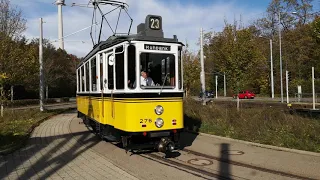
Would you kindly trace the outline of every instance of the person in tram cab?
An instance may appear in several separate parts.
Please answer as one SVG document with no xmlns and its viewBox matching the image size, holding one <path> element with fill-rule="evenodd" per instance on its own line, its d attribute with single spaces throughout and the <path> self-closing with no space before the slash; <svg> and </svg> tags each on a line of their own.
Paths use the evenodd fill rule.
<svg viewBox="0 0 320 180">
<path fill-rule="evenodd" d="M 141 86 L 155 86 L 155 84 L 150 76 L 149 78 L 148 75 L 146 71 L 144 70 L 142 70 L 141 73 L 141 78 L 140 76 L 141 82 Z M 135 81 L 132 86 L 130 86 L 130 80 L 128 80 L 128 84 L 130 88 L 131 87 L 131 88 L 135 87 L 136 83 Z"/>
<path fill-rule="evenodd" d="M 146 71 L 142 70 L 141 73 L 141 86 L 155 86 L 155 85 L 151 77 L 148 77 L 148 75 Z"/>
</svg>

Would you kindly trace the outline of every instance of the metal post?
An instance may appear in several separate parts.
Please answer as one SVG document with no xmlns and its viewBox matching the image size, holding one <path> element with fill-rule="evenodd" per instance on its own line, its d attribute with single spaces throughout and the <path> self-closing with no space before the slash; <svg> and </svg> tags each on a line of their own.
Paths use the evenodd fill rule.
<svg viewBox="0 0 320 180">
<path fill-rule="evenodd" d="M 200 79 L 202 87 L 202 97 L 203 105 L 206 105 L 205 98 L 205 80 L 204 65 L 203 47 L 203 30 L 201 27 L 200 32 L 200 54 L 201 68 L 201 72 Z"/>
<path fill-rule="evenodd" d="M 39 47 L 39 57 L 40 73 L 40 86 L 39 90 L 40 98 L 40 111 L 43 111 L 44 110 L 43 105 L 44 92 L 43 89 L 43 78 L 44 80 L 43 75 L 43 47 L 42 43 L 43 37 L 43 22 L 41 17 L 40 19 L 40 30 Z"/>
<path fill-rule="evenodd" d="M 288 87 L 289 81 L 288 76 L 288 72 L 286 69 L 286 92 L 287 100 L 287 104 L 289 104 L 289 91 Z"/>
<path fill-rule="evenodd" d="M 281 27 L 280 29 L 281 22 L 281 18 L 280 20 L 281 16 L 280 18 L 281 14 L 279 10 L 279 22 L 278 26 L 279 32 L 279 49 L 280 53 L 279 51 L 280 55 L 280 73 L 281 89 L 281 101 L 283 104 L 283 86 L 282 71 L 282 57 L 281 42 Z"/>
<path fill-rule="evenodd" d="M 226 80 L 225 71 L 224 74 L 224 97 L 226 97 Z"/>
<path fill-rule="evenodd" d="M 59 42 L 59 46 L 62 50 L 64 49 L 63 34 L 63 24 L 62 11 L 62 7 L 64 4 L 64 0 L 57 0 L 56 3 L 56 4 L 58 7 L 58 34 Z"/>
<path fill-rule="evenodd" d="M 216 100 L 218 97 L 218 76 L 216 74 L 215 78 L 215 82 L 216 88 L 215 86 L 216 90 Z"/>
<path fill-rule="evenodd" d="M 271 69 L 270 67 L 271 71 L 271 96 L 273 100 L 274 98 L 274 84 L 273 69 L 273 59 L 272 44 L 272 39 L 270 39 L 270 63 Z"/>
<path fill-rule="evenodd" d="M 315 110 L 315 83 L 314 80 L 315 82 L 314 73 L 314 67 L 312 67 L 312 82 L 313 96 L 313 110 Z"/>
</svg>

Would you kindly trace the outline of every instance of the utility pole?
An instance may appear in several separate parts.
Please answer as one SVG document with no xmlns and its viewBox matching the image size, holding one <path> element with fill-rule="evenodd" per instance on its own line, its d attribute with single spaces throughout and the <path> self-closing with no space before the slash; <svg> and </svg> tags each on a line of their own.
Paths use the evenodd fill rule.
<svg viewBox="0 0 320 180">
<path fill-rule="evenodd" d="M 218 97 L 218 76 L 216 74 L 215 78 L 215 82 L 216 88 L 215 86 L 216 92 L 216 100 Z"/>
<path fill-rule="evenodd" d="M 315 82 L 314 73 L 314 67 L 312 67 L 312 82 L 313 96 L 313 110 L 315 110 L 315 83 L 314 80 Z"/>
<path fill-rule="evenodd" d="M 281 18 L 280 20 L 281 16 L 281 12 L 279 10 L 279 19 L 278 17 L 279 21 L 278 25 L 279 33 L 279 43 L 280 59 L 280 73 L 281 89 L 281 101 L 283 104 L 283 86 L 282 71 L 282 57 L 281 42 L 281 27 L 280 29 L 281 22 Z"/>
<path fill-rule="evenodd" d="M 44 93 L 43 82 L 44 84 L 43 69 L 43 47 L 42 43 L 43 39 L 43 22 L 41 17 L 40 19 L 40 30 L 39 47 L 39 60 L 40 70 L 39 68 L 40 72 L 40 86 L 39 90 L 40 98 L 40 111 L 44 111 L 43 105 Z"/>
<path fill-rule="evenodd" d="M 224 97 L 226 97 L 226 76 L 224 71 Z"/>
<path fill-rule="evenodd" d="M 289 81 L 288 72 L 286 69 L 286 92 L 287 100 L 287 104 L 289 104 L 289 91 L 288 87 Z"/>
<path fill-rule="evenodd" d="M 63 34 L 63 25 L 62 10 L 62 6 L 65 5 L 65 0 L 56 0 L 56 4 L 58 7 L 58 32 L 59 46 L 63 51 L 64 49 Z"/>
<path fill-rule="evenodd" d="M 270 39 L 270 63 L 271 69 L 270 67 L 271 73 L 271 96 L 273 100 L 274 98 L 274 84 L 273 69 L 273 59 L 272 44 L 272 39 Z"/>
<path fill-rule="evenodd" d="M 203 30 L 201 27 L 200 32 L 200 54 L 201 68 L 201 72 L 200 79 L 202 87 L 202 100 L 203 105 L 206 105 L 205 98 L 205 79 L 204 66 L 204 62 L 203 47 Z"/>
</svg>

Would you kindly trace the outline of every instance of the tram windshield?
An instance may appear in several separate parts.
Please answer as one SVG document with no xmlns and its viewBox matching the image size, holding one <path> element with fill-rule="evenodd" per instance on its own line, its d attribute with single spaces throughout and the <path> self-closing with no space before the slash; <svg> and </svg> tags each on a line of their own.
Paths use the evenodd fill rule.
<svg viewBox="0 0 320 180">
<path fill-rule="evenodd" d="M 175 68 L 175 56 L 172 54 L 168 54 L 146 53 L 141 53 L 140 58 L 140 80 L 139 78 L 140 87 L 144 89 L 161 89 L 159 88 L 168 89 L 173 89 L 175 86 L 175 75 L 176 77 Z"/>
</svg>

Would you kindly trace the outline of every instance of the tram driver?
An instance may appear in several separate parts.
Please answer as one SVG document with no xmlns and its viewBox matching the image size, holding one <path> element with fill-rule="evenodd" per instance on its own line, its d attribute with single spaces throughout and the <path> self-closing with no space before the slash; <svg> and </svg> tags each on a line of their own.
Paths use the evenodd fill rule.
<svg viewBox="0 0 320 180">
<path fill-rule="evenodd" d="M 146 71 L 144 70 L 142 70 L 141 73 L 140 80 L 141 84 L 139 85 L 144 86 L 155 86 L 155 84 L 150 76 L 149 78 L 148 75 Z M 135 87 L 136 83 L 135 81 L 133 84 L 133 87 Z M 129 79 L 128 84 L 130 84 L 130 80 Z"/>
</svg>

